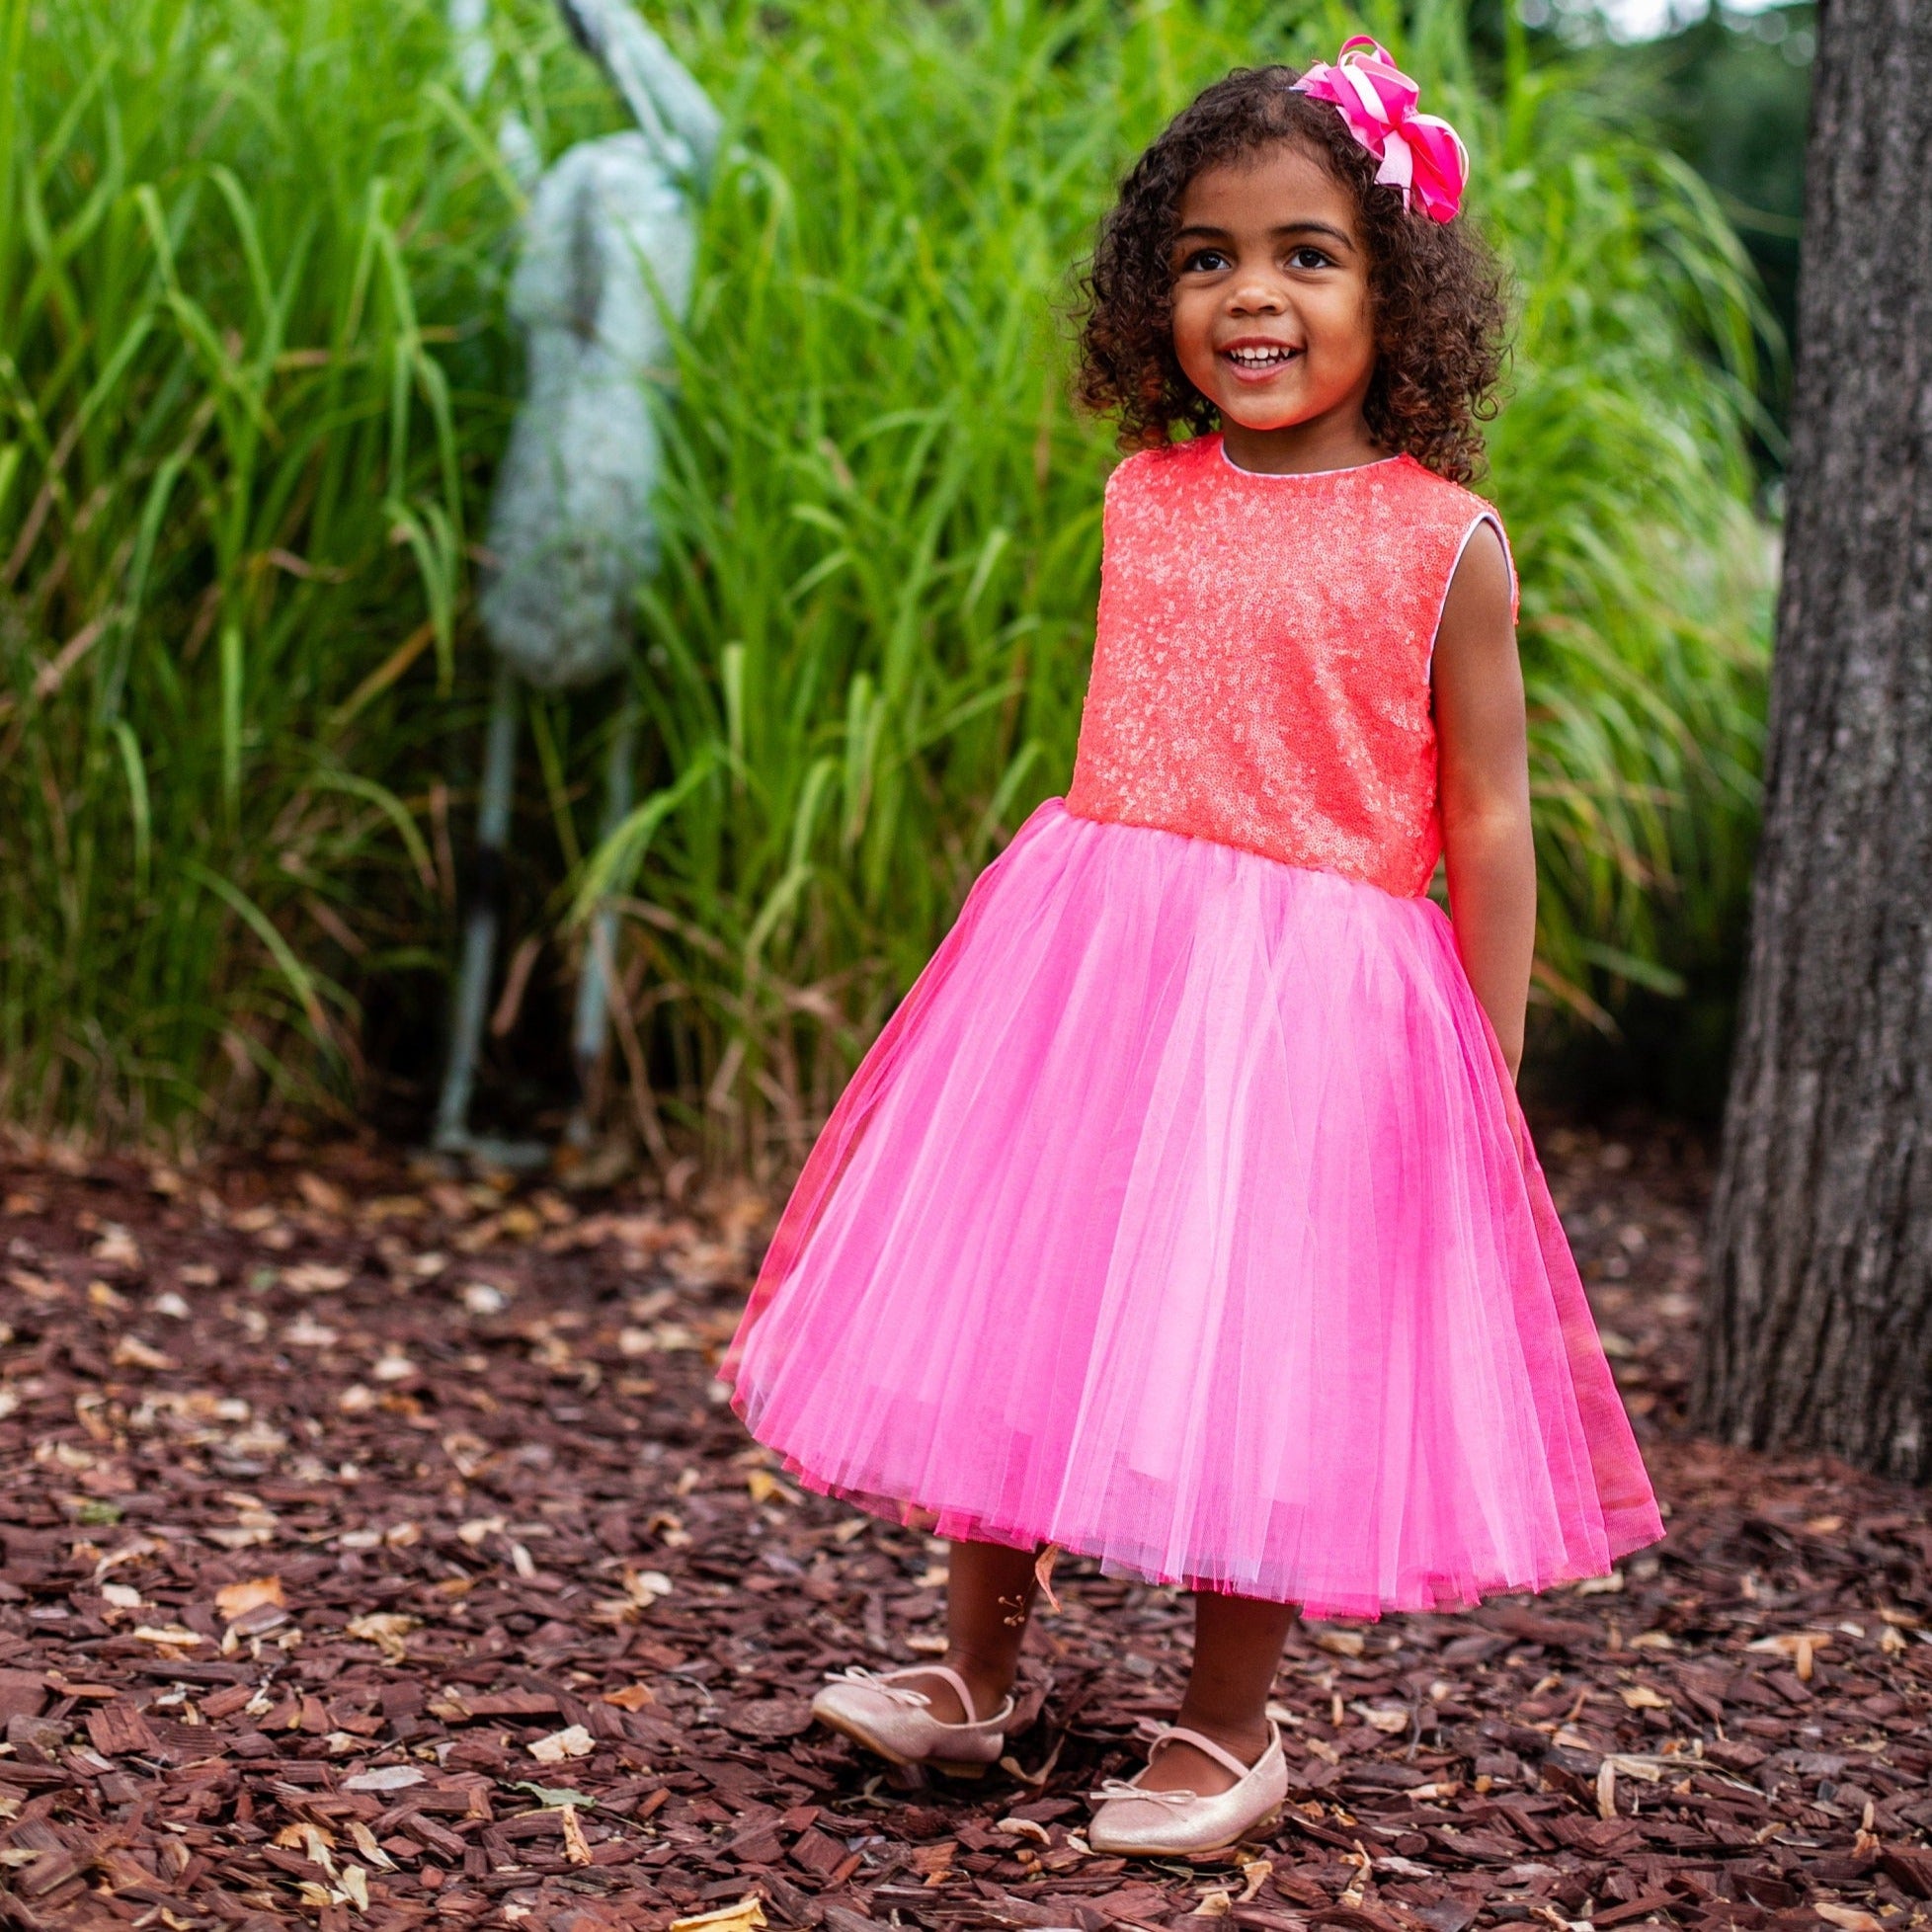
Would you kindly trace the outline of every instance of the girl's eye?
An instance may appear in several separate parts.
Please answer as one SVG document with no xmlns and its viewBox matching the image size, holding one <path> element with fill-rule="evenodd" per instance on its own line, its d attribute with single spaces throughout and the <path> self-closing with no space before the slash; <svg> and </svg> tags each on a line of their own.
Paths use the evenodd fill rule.
<svg viewBox="0 0 1932 1932">
<path fill-rule="evenodd" d="M 1314 270 L 1332 265 L 1330 259 L 1322 249 L 1305 243 L 1293 250 L 1289 258 L 1290 266 L 1300 270 Z"/>
<path fill-rule="evenodd" d="M 1229 266 L 1229 260 L 1221 250 L 1211 248 L 1194 251 L 1183 264 L 1183 272 L 1215 273 Z"/>
</svg>

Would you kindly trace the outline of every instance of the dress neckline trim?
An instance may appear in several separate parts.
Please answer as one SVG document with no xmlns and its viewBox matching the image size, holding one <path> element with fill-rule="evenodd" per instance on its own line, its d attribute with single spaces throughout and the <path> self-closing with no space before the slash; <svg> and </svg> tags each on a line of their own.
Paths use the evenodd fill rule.
<svg viewBox="0 0 1932 1932">
<path fill-rule="evenodd" d="M 1226 449 L 1224 437 L 1218 432 L 1212 435 L 1219 460 L 1229 470 L 1241 477 L 1267 484 L 1321 480 L 1356 475 L 1412 460 L 1407 452 L 1401 452 L 1366 463 L 1309 472 L 1251 472 L 1234 461 Z"/>
</svg>

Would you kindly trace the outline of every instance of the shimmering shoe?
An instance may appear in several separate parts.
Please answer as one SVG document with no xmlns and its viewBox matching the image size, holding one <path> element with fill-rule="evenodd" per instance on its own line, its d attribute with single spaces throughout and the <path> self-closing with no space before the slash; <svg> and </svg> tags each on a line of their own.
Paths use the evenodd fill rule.
<svg viewBox="0 0 1932 1932">
<path fill-rule="evenodd" d="M 972 1695 L 958 1673 L 943 1665 L 921 1665 L 879 1674 L 855 1667 L 833 1675 L 811 1707 L 818 1720 L 895 1765 L 924 1765 L 952 1776 L 977 1777 L 1000 1758 L 1005 1746 L 1005 1726 L 1014 1713 L 1014 1699 L 1009 1695 L 990 1718 L 976 1719 Z M 940 1676 L 953 1687 L 969 1719 L 957 1724 L 939 1722 L 930 1713 L 931 1697 L 899 1681 L 914 1676 Z"/>
<path fill-rule="evenodd" d="M 1231 1789 L 1204 1797 L 1188 1790 L 1147 1791 L 1135 1780 L 1110 1779 L 1088 1798 L 1097 1806 L 1086 1837 L 1093 1852 L 1105 1855 L 1195 1857 L 1226 1850 L 1273 1816 L 1286 1797 L 1288 1778 L 1278 1728 L 1270 1721 L 1268 1744 L 1252 1766 L 1246 1765 L 1221 1746 L 1193 1731 L 1177 1727 L 1160 1727 L 1153 1730 L 1149 1761 L 1167 1743 L 1187 1743 L 1228 1770 L 1238 1781 Z"/>
</svg>

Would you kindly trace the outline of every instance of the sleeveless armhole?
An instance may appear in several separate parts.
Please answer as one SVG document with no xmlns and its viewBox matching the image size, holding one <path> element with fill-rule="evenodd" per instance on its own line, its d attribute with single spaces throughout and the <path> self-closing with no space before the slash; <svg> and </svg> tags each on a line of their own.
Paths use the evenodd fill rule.
<svg viewBox="0 0 1932 1932">
<path fill-rule="evenodd" d="M 1517 622 L 1520 610 L 1520 586 L 1507 533 L 1497 512 L 1492 508 L 1486 506 L 1475 515 L 1462 535 L 1443 585 L 1442 596 L 1431 632 L 1428 658 L 1425 664 L 1425 677 L 1432 676 L 1433 657 L 1448 597 L 1470 542 L 1480 528 L 1487 524 L 1494 530 L 1501 545 L 1510 589 L 1510 615 L 1512 626 Z"/>
<path fill-rule="evenodd" d="M 1119 460 L 1108 473 L 1103 488 L 1103 501 L 1110 503 L 1119 489 L 1125 487 L 1130 479 L 1130 473 L 1144 466 L 1144 459 L 1162 452 L 1144 448 L 1130 451 Z"/>
</svg>

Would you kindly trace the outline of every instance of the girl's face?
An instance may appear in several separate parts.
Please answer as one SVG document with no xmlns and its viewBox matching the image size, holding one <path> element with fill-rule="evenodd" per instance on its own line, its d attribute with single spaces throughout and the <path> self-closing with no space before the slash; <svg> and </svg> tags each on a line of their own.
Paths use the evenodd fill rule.
<svg viewBox="0 0 1932 1932">
<path fill-rule="evenodd" d="M 1376 362 L 1367 254 L 1360 237 L 1353 194 L 1295 142 L 1276 141 L 1242 160 L 1200 171 L 1184 190 L 1171 264 L 1173 343 L 1183 373 L 1220 412 L 1228 453 L 1243 466 L 1256 469 L 1337 466 L 1375 454 L 1361 414 Z"/>
</svg>

